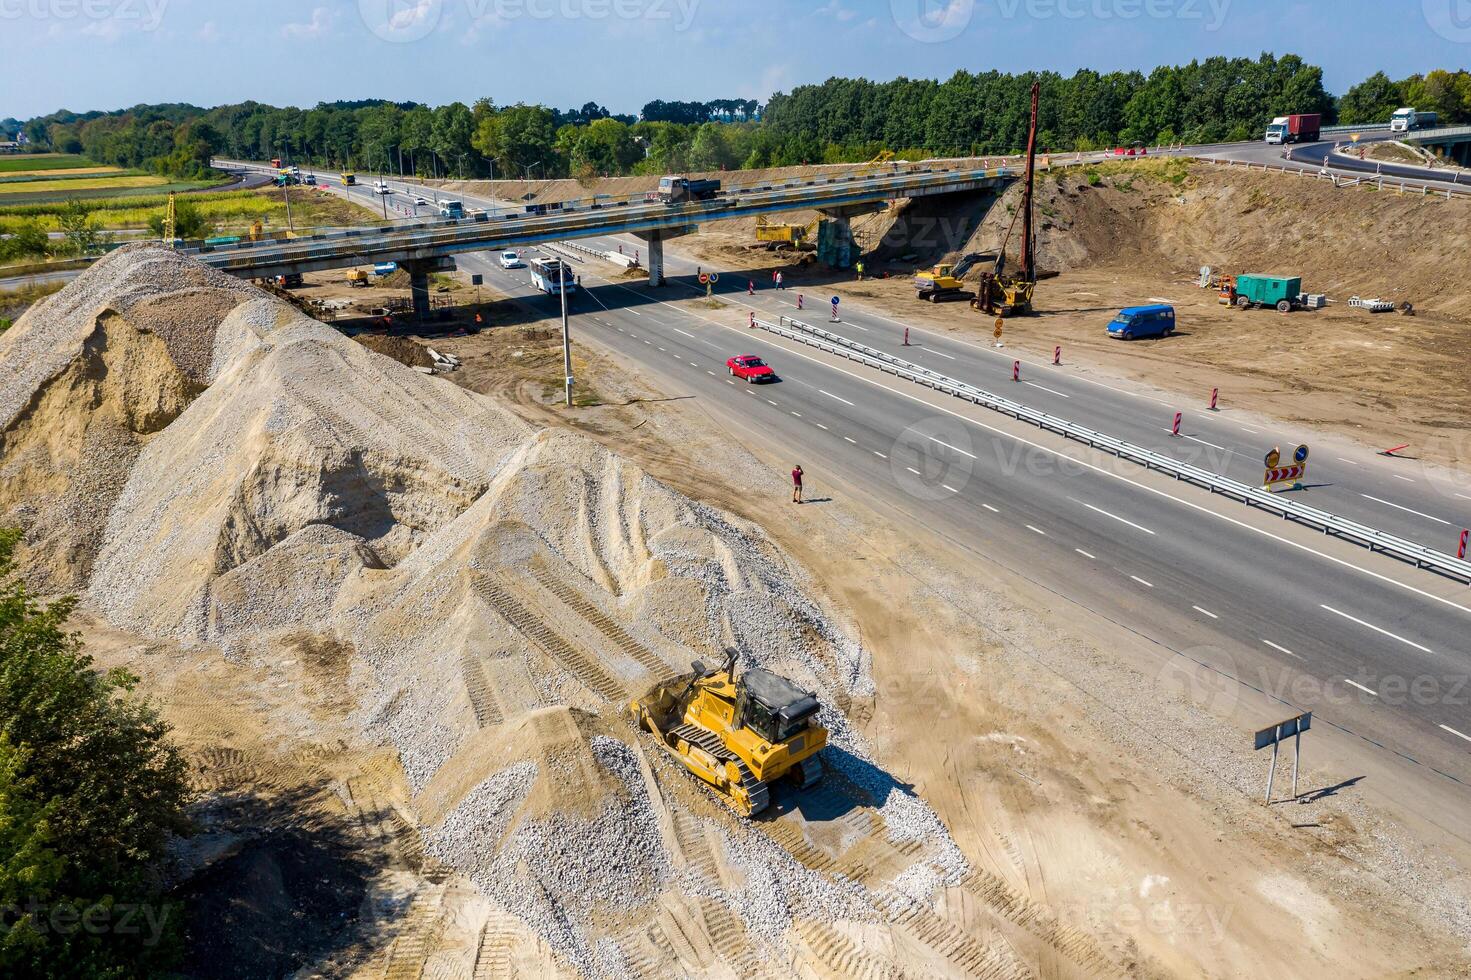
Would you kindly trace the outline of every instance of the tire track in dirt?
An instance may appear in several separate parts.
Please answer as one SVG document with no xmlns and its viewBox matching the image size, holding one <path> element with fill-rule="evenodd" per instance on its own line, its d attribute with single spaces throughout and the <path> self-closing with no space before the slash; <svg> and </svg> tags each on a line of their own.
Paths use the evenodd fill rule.
<svg viewBox="0 0 1471 980">
<path fill-rule="evenodd" d="M 480 597 L 525 637 L 530 640 L 549 658 L 573 674 L 586 688 L 606 701 L 619 702 L 627 695 L 624 688 L 590 657 L 546 625 L 543 618 L 526 608 L 510 591 L 518 586 L 507 580 L 512 577 L 502 572 L 495 577 L 501 581 L 494 581 L 490 576 L 477 574 L 472 577 L 473 588 Z"/>
</svg>

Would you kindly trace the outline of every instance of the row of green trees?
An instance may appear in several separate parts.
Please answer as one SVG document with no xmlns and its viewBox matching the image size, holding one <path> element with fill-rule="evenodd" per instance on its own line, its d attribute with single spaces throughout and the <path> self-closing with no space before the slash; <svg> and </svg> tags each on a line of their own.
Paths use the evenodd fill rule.
<svg viewBox="0 0 1471 980">
<path fill-rule="evenodd" d="M 835 78 L 774 95 L 765 108 L 750 100 L 647 103 L 640 119 L 616 115 L 594 102 L 566 112 L 540 105 L 497 106 L 488 99 L 436 107 L 379 101 L 339 102 L 303 109 L 248 102 L 208 109 L 178 104 L 147 106 L 111 113 L 58 113 L 21 124 L 35 141 L 103 161 L 187 176 L 202 170 L 210 154 L 263 160 L 278 157 L 321 168 L 354 168 L 430 176 L 497 177 L 590 176 L 862 160 L 888 149 L 906 155 L 1000 153 L 1025 145 L 1030 85 L 1042 83 L 1041 145 L 1055 151 L 1134 143 L 1208 142 L 1254 138 L 1274 115 L 1312 111 L 1351 123 L 1382 121 L 1401 104 L 1439 111 L 1450 123 L 1471 119 L 1471 75 L 1441 70 L 1395 82 L 1378 73 L 1336 100 L 1324 87 L 1321 69 L 1293 55 L 1212 59 L 1140 72 L 1005 73 L 960 71 L 945 81 L 901 78 L 879 83 L 862 78 Z"/>
</svg>

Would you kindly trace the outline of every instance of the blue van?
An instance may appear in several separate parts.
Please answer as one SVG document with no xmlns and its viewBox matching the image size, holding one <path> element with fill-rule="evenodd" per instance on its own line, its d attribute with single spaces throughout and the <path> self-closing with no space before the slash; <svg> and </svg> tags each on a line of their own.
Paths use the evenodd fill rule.
<svg viewBox="0 0 1471 980">
<path fill-rule="evenodd" d="M 1153 305 L 1124 308 L 1108 326 L 1109 337 L 1127 340 L 1152 337 L 1170 336 L 1174 332 L 1176 323 L 1174 307 L 1167 305 Z"/>
</svg>

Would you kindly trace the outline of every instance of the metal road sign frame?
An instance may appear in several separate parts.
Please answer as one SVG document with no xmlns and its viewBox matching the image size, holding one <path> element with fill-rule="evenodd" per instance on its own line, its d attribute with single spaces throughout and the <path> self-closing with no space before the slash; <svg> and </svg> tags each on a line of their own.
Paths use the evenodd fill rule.
<svg viewBox="0 0 1471 980">
<path fill-rule="evenodd" d="M 1280 743 L 1287 738 L 1294 739 L 1294 754 L 1292 784 L 1292 799 L 1298 799 L 1298 776 L 1299 772 L 1301 737 L 1302 733 L 1311 729 L 1312 713 L 1308 711 L 1256 732 L 1254 738 L 1254 749 L 1258 751 L 1269 746 L 1273 749 L 1264 805 L 1270 805 L 1273 784 Z"/>
</svg>

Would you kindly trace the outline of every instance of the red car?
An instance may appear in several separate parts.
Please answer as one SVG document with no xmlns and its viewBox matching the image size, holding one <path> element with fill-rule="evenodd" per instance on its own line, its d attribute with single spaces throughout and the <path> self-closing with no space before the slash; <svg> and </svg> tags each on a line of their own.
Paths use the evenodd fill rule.
<svg viewBox="0 0 1471 980">
<path fill-rule="evenodd" d="M 754 355 L 739 355 L 729 359 L 726 363 L 731 376 L 744 379 L 749 383 L 758 382 L 768 382 L 777 380 L 777 376 L 773 369 L 760 358 Z"/>
</svg>

